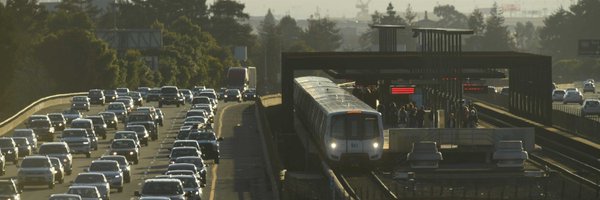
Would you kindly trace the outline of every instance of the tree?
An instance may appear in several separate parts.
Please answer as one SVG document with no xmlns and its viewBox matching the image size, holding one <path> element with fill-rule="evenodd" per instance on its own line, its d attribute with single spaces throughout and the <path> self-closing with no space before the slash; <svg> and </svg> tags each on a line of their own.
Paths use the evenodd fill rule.
<svg viewBox="0 0 600 200">
<path fill-rule="evenodd" d="M 412 35 L 412 28 L 410 24 L 407 24 L 406 20 L 401 17 L 402 16 L 397 15 L 393 5 L 389 3 L 386 9 L 385 15 L 376 11 L 372 16 L 372 24 L 397 25 L 407 25 L 406 30 L 404 31 L 400 31 L 397 36 L 399 41 L 403 41 L 405 46 L 406 44 L 406 49 L 415 49 L 416 43 Z M 376 29 L 371 28 L 366 32 L 360 36 L 359 41 L 364 48 L 363 50 L 371 50 L 373 46 L 377 45 L 379 41 L 379 35 Z"/>
<path fill-rule="evenodd" d="M 116 63 L 116 52 L 108 48 L 107 44 L 95 38 L 93 34 L 88 31 L 77 29 L 61 31 L 55 34 L 51 34 L 44 38 L 40 44 L 35 47 L 35 55 L 43 64 L 53 79 L 59 80 L 58 85 L 61 92 L 67 92 L 86 91 L 90 88 L 113 88 L 118 86 L 119 74 L 119 67 Z"/>
<path fill-rule="evenodd" d="M 280 19 L 279 23 L 277 26 L 278 31 L 280 32 L 282 43 L 282 49 L 284 49 L 284 51 L 288 51 L 294 44 L 300 42 L 303 33 L 302 28 L 298 26 L 296 20 L 290 16 L 288 15 Z"/>
<path fill-rule="evenodd" d="M 213 15 L 210 19 L 210 26 L 209 31 L 217 40 L 221 44 L 227 46 L 251 46 L 256 38 L 251 35 L 252 27 L 248 24 L 239 23 L 249 19 L 249 15 L 243 11 L 245 7 L 245 5 L 236 1 L 230 0 L 217 0 L 210 6 L 210 13 Z"/>
<path fill-rule="evenodd" d="M 539 35 L 538 30 L 534 26 L 532 22 L 528 21 L 524 24 L 520 22 L 517 22 L 515 29 L 516 48 L 522 51 L 530 52 L 534 53 L 538 51 L 539 49 Z"/>
<path fill-rule="evenodd" d="M 495 2 L 490 12 L 490 16 L 486 20 L 486 30 L 482 38 L 482 50 L 489 51 L 506 51 L 514 49 L 514 44 L 509 32 L 507 28 L 504 24 L 505 19 L 502 15 L 502 11 L 499 10 L 498 6 Z"/>
<path fill-rule="evenodd" d="M 451 5 L 439 5 L 434 8 L 434 14 L 439 17 L 440 17 L 440 19 L 437 23 L 439 27 L 448 28 L 466 28 L 467 26 L 467 17 L 463 14 L 455 9 L 455 7 Z"/>
<path fill-rule="evenodd" d="M 308 22 L 308 27 L 303 37 L 308 46 L 309 46 L 316 51 L 333 51 L 337 49 L 341 46 L 342 38 L 337 27 L 335 22 L 331 21 L 327 18 L 322 18 L 314 19 L 316 18 L 311 18 L 307 20 Z"/>
<path fill-rule="evenodd" d="M 408 24 L 412 24 L 417 15 L 417 13 L 413 12 L 412 8 L 410 4 L 409 3 L 406 9 L 404 17 L 406 20 Z"/>
<path fill-rule="evenodd" d="M 482 13 L 479 9 L 475 9 L 469 16 L 468 21 L 468 27 L 474 31 L 474 33 L 472 36 L 466 37 L 465 42 L 465 50 L 476 51 L 480 51 L 482 47 L 481 48 L 483 37 L 483 35 L 485 32 L 486 27 L 485 20 Z"/>
<path fill-rule="evenodd" d="M 263 85 L 278 85 L 277 80 L 278 80 L 277 76 L 280 72 L 281 64 L 281 45 L 282 41 L 281 39 L 281 35 L 277 27 L 277 22 L 269 9 L 264 19 L 261 23 L 259 35 L 261 40 L 262 50 L 264 61 L 262 65 L 258 70 L 257 74 L 266 74 L 266 77 L 261 81 Z"/>
</svg>

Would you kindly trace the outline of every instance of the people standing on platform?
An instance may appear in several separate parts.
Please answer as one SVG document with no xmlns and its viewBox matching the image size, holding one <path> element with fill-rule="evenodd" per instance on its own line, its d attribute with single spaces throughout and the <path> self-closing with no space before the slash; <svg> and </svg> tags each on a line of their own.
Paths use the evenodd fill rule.
<svg viewBox="0 0 600 200">
<path fill-rule="evenodd" d="M 415 128 L 417 123 L 416 122 L 416 107 L 413 103 L 409 103 L 411 104 L 408 104 L 408 111 L 407 109 L 408 115 L 408 127 L 411 128 Z"/>
<path fill-rule="evenodd" d="M 397 114 L 398 108 L 395 102 L 391 102 L 387 110 L 388 114 L 388 121 L 387 123 L 391 126 L 395 126 L 395 122 L 397 121 Z"/>
<path fill-rule="evenodd" d="M 453 112 L 449 114 L 449 118 L 447 124 L 447 128 L 457 128 L 456 126 L 457 120 L 455 115 Z"/>
<path fill-rule="evenodd" d="M 382 121 L 385 122 L 387 119 L 387 115 L 386 111 L 385 113 L 386 109 L 383 103 L 381 103 L 377 106 L 377 110 L 380 114 L 381 112 L 382 117 Z"/>
<path fill-rule="evenodd" d="M 471 128 L 476 128 L 478 123 L 478 116 L 477 109 L 473 106 L 475 105 L 470 105 L 469 109 L 469 113 L 468 120 Z"/>
<path fill-rule="evenodd" d="M 407 122 L 408 114 L 406 110 L 405 106 L 401 106 L 397 113 L 398 123 L 397 121 L 398 127 L 403 128 L 407 127 Z"/>
<path fill-rule="evenodd" d="M 424 124 L 424 117 L 425 113 L 424 108 L 422 105 L 416 112 L 415 115 L 416 123 L 416 127 L 419 128 L 423 128 Z"/>
<path fill-rule="evenodd" d="M 469 122 L 468 118 L 470 113 L 469 107 L 467 105 L 463 105 L 462 108 L 461 118 L 462 122 L 462 127 L 469 127 Z"/>
</svg>

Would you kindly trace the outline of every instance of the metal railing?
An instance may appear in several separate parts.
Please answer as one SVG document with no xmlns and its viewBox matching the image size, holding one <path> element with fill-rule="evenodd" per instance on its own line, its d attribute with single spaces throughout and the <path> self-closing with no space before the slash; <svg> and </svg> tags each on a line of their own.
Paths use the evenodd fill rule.
<svg viewBox="0 0 600 200">
<path fill-rule="evenodd" d="M 79 95 L 86 95 L 88 92 L 79 92 L 77 93 L 73 93 L 59 94 L 41 98 L 22 109 L 18 112 L 12 116 L 1 122 L 0 123 L 0 136 L 4 135 L 8 133 L 15 128 L 24 121 L 31 115 L 45 108 L 57 105 L 63 104 L 70 103 L 71 97 Z"/>
<path fill-rule="evenodd" d="M 600 129 L 600 116 L 597 115 L 581 116 L 581 109 L 566 105 L 556 105 L 556 104 L 552 106 L 554 109 L 552 114 L 553 122 L 552 120 L 553 125 L 569 131 L 585 138 L 591 140 L 595 142 L 600 142 L 600 135 L 597 134 Z"/>
</svg>

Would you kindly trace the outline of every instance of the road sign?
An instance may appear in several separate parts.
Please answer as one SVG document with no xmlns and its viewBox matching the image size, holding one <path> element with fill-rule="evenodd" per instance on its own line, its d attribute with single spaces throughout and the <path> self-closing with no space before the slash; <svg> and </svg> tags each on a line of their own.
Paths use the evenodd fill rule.
<svg viewBox="0 0 600 200">
<path fill-rule="evenodd" d="M 600 39 L 582 39 L 584 40 L 579 40 L 578 45 L 578 54 L 584 56 L 600 56 Z"/>
</svg>

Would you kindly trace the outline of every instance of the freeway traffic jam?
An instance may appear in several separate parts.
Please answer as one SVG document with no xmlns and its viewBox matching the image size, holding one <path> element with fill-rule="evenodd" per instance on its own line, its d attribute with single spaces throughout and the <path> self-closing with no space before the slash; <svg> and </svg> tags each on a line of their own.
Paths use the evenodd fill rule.
<svg viewBox="0 0 600 200">
<path fill-rule="evenodd" d="M 214 125 L 218 122 L 217 113 L 219 101 L 227 101 L 240 102 L 253 100 L 257 97 L 254 89 L 222 89 L 218 91 L 201 86 L 190 89 L 180 89 L 175 86 L 164 86 L 160 88 L 139 87 L 135 92 L 125 88 L 110 90 L 91 89 L 86 96 L 73 96 L 69 109 L 59 112 L 32 115 L 23 123 L 24 127 L 15 128 L 8 136 L 0 138 L 1 153 L 0 158 L 0 199 L 21 199 L 24 192 L 36 192 L 47 188 L 54 191 L 47 198 L 54 200 L 63 199 L 97 199 L 108 200 L 116 192 L 121 193 L 125 190 L 135 190 L 132 194 L 140 199 L 158 199 L 164 197 L 171 199 L 203 199 L 202 189 L 207 186 L 207 166 L 220 163 L 220 150 L 219 143 L 224 139 L 218 135 Z M 156 175 L 146 172 L 136 172 L 144 156 L 153 156 L 141 154 L 144 148 L 168 149 L 168 163 L 162 163 L 165 169 Z M 134 176 L 141 176 L 140 184 L 131 186 Z M 56 190 L 56 185 L 68 184 L 66 191 Z M 181 112 L 177 112 L 177 108 L 187 105 Z M 176 133 L 174 137 L 167 137 L 167 133 Z M 157 154 L 149 164 L 155 164 Z M 69 182 L 65 183 L 68 176 L 72 176 Z M 181 116 L 183 121 L 176 121 Z"/>
</svg>

